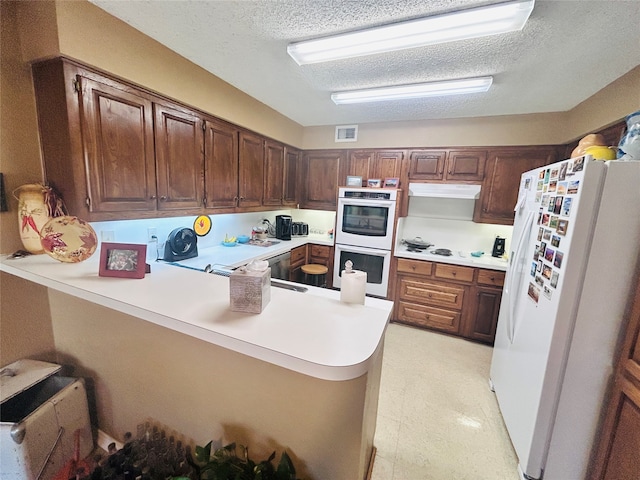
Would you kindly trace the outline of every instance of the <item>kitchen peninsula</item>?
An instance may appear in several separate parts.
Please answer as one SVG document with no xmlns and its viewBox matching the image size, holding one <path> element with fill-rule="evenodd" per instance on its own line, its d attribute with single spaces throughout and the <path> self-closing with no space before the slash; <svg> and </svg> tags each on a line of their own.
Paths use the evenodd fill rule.
<svg viewBox="0 0 640 480">
<path fill-rule="evenodd" d="M 140 280 L 98 277 L 98 255 L 80 264 L 62 264 L 43 254 L 20 259 L 2 259 L 0 271 L 46 287 L 57 353 L 65 363 L 76 367 L 74 374 L 90 378 L 95 396 L 99 428 L 118 439 L 149 416 L 191 437 L 199 444 L 213 441 L 233 441 L 250 446 L 256 456 L 286 449 L 298 468 L 298 476 L 310 479 L 362 479 L 366 473 L 373 448 L 384 334 L 393 306 L 392 302 L 368 298 L 366 306 L 340 304 L 337 292 L 310 287 L 307 294 L 272 287 L 270 303 L 260 316 L 230 312 L 228 278 L 153 262 L 152 273 Z"/>
</svg>

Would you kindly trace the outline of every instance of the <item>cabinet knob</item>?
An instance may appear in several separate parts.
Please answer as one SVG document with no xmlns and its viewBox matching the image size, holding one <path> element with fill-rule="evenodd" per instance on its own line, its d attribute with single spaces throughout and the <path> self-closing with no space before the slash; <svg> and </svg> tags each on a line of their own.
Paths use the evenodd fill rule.
<svg viewBox="0 0 640 480">
<path fill-rule="evenodd" d="M 167 196 L 161 196 L 160 199 L 161 201 L 165 201 L 167 200 Z"/>
<path fill-rule="evenodd" d="M 150 198 L 151 200 L 155 200 L 157 198 L 156 195 L 151 195 Z"/>
<path fill-rule="evenodd" d="M 457 272 L 455 271 L 453 271 L 452 274 L 454 277 L 456 276 Z"/>
</svg>

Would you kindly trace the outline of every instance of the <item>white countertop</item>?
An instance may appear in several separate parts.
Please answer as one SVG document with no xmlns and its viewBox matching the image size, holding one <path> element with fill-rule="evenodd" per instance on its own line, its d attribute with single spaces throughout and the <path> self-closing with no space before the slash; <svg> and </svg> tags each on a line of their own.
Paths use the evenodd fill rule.
<svg viewBox="0 0 640 480">
<path fill-rule="evenodd" d="M 393 302 L 367 297 L 365 306 L 340 303 L 338 291 L 309 287 L 307 294 L 271 287 L 271 300 L 261 314 L 247 314 L 230 311 L 229 278 L 181 268 L 159 262 L 151 263 L 151 272 L 143 279 L 124 279 L 98 276 L 99 252 L 96 252 L 88 261 L 72 264 L 61 263 L 44 254 L 15 259 L 3 257 L 0 263 L 0 270 L 51 288 L 264 361 L 317 378 L 336 381 L 356 378 L 368 372 L 374 354 L 381 343 L 393 308 Z M 318 242 L 306 237 L 300 244 Z M 232 250 L 250 247 L 219 247 Z M 285 250 L 295 245 L 293 241 L 287 243 Z M 278 249 L 264 253 L 274 254 Z M 253 251 L 264 247 L 251 247 Z"/>
<path fill-rule="evenodd" d="M 279 243 L 267 247 L 248 244 L 238 244 L 233 247 L 227 247 L 221 244 L 211 247 L 199 248 L 197 257 L 177 262 L 178 264 L 203 270 L 209 263 L 213 268 L 232 269 L 244 265 L 253 259 L 260 260 L 269 258 L 286 252 L 292 249 L 309 243 L 333 246 L 334 241 L 326 235 L 310 235 L 302 237 L 294 237 L 289 241 L 280 240 L 273 238 L 268 238 L 267 241 Z"/>
<path fill-rule="evenodd" d="M 410 252 L 405 245 L 397 244 L 394 250 L 394 256 L 402 258 L 406 258 L 436 262 L 497 270 L 506 271 L 508 268 L 508 260 L 504 258 L 494 258 L 489 254 L 485 254 L 480 257 L 472 257 L 471 252 L 463 251 L 452 251 L 452 256 L 445 256 L 429 253 L 437 247 L 430 247 L 423 251 L 419 252 Z"/>
</svg>

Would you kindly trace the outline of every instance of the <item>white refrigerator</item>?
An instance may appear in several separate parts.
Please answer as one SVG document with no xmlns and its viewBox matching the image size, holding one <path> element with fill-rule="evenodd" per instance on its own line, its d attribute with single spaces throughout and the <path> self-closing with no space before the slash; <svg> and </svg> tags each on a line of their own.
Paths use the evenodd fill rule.
<svg viewBox="0 0 640 480">
<path fill-rule="evenodd" d="M 522 174 L 515 218 L 508 270 L 502 299 L 489 378 L 518 459 L 520 478 L 552 480 L 583 480 L 588 472 L 590 457 L 613 372 L 622 332 L 622 322 L 637 272 L 640 247 L 640 162 L 596 161 L 587 156 L 567 160 Z"/>
</svg>

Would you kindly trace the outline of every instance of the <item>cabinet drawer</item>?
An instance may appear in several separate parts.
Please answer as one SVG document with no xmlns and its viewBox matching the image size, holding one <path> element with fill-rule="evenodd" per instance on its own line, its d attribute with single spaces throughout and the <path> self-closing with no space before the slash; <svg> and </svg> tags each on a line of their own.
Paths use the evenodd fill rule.
<svg viewBox="0 0 640 480">
<path fill-rule="evenodd" d="M 310 256 L 315 257 L 325 258 L 329 258 L 330 256 L 330 247 L 323 245 L 316 245 L 314 244 L 310 246 Z"/>
<path fill-rule="evenodd" d="M 495 286 L 504 286 L 505 272 L 493 270 L 487 270 L 479 269 L 478 274 L 477 283 L 479 284 Z"/>
<path fill-rule="evenodd" d="M 292 265 L 298 264 L 297 263 L 306 261 L 307 248 L 306 245 L 304 246 L 295 248 L 291 250 L 291 254 L 290 263 Z"/>
<path fill-rule="evenodd" d="M 430 276 L 432 269 L 432 263 L 424 261 L 414 260 L 399 258 L 398 261 L 397 270 L 398 272 L 411 273 Z"/>
<path fill-rule="evenodd" d="M 470 283 L 473 281 L 474 268 L 470 267 L 466 267 L 455 265 L 437 263 L 435 266 L 435 277 L 446 279 L 453 280 Z"/>
<path fill-rule="evenodd" d="M 426 282 L 416 281 L 410 278 L 401 277 L 400 282 L 400 290 L 399 295 L 400 299 L 413 301 L 437 306 L 441 306 L 458 310 L 462 309 L 465 290 L 464 287 L 440 285 Z"/>
<path fill-rule="evenodd" d="M 405 302 L 400 301 L 398 305 L 398 320 L 416 325 L 435 329 L 451 333 L 459 333 L 461 318 L 461 313 L 438 308 Z"/>
</svg>

